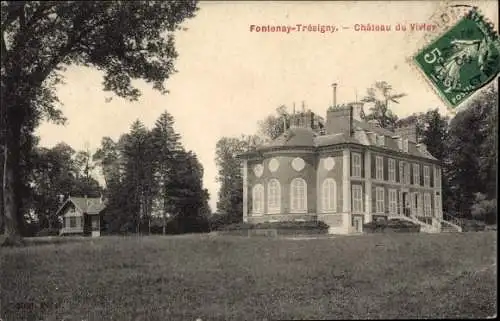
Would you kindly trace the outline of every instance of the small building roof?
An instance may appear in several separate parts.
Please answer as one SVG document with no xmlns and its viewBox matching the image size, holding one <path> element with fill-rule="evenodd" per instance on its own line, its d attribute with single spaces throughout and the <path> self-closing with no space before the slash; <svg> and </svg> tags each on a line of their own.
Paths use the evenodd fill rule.
<svg viewBox="0 0 500 321">
<path fill-rule="evenodd" d="M 82 211 L 82 213 L 93 215 L 99 214 L 106 206 L 105 205 L 100 198 L 95 198 L 75 197 L 69 197 L 61 206 L 56 213 L 59 213 L 68 203 L 72 203 Z"/>
</svg>

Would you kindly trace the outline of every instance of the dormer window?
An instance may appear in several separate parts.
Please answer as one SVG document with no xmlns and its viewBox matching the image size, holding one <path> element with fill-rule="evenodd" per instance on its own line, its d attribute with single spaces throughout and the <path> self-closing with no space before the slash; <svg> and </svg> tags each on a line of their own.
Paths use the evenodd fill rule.
<svg viewBox="0 0 500 321">
<path fill-rule="evenodd" d="M 408 139 L 403 139 L 402 143 L 403 147 L 402 145 L 403 149 L 403 152 L 408 153 Z"/>
<path fill-rule="evenodd" d="M 393 136 L 392 138 L 396 140 L 397 140 L 398 148 L 401 152 L 403 149 L 403 145 L 402 138 L 399 136 Z"/>
<path fill-rule="evenodd" d="M 385 146 L 385 136 L 381 135 L 377 135 L 377 145 L 380 146 Z"/>
</svg>

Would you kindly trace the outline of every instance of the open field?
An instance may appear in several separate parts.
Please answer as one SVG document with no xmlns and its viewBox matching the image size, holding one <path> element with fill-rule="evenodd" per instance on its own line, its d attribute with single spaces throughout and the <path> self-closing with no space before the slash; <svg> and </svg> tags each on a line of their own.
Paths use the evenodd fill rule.
<svg viewBox="0 0 500 321">
<path fill-rule="evenodd" d="M 105 237 L 77 242 L 32 245 L 24 248 L 0 249 L 1 262 L 0 283 L 0 317 L 6 320 L 193 320 L 199 318 L 206 320 L 322 319 L 383 318 L 452 318 L 493 316 L 496 312 L 496 255 L 497 235 L 492 232 L 469 233 L 365 235 L 318 239 L 294 240 L 198 235 L 172 237 Z"/>
</svg>

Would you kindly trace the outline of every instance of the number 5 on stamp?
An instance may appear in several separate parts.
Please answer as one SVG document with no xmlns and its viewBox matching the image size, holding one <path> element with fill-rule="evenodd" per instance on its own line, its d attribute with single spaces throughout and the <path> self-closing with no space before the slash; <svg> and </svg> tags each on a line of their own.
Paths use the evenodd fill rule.
<svg viewBox="0 0 500 321">
<path fill-rule="evenodd" d="M 474 8 L 452 28 L 424 48 L 414 56 L 413 61 L 424 74 L 432 84 L 434 88 L 450 107 L 455 108 L 463 102 L 475 92 L 493 80 L 500 70 L 500 42 L 497 34 L 493 29 L 492 25 L 484 21 L 483 17 Z"/>
</svg>

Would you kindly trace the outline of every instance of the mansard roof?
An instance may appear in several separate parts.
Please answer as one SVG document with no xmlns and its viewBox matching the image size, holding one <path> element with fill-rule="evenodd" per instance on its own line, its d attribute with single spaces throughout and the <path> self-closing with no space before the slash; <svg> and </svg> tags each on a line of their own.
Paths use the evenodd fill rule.
<svg viewBox="0 0 500 321">
<path fill-rule="evenodd" d="M 263 148 L 270 147 L 288 146 L 299 147 L 314 147 L 316 142 L 314 142 L 316 134 L 311 128 L 295 127 L 291 127 L 278 137 L 272 141 L 262 146 Z"/>
<path fill-rule="evenodd" d="M 282 149 L 290 151 L 296 148 L 305 148 L 314 150 L 325 147 L 343 144 L 352 144 L 366 146 L 373 150 L 390 152 L 404 156 L 412 156 L 436 161 L 437 159 L 428 152 L 424 144 L 420 144 L 416 142 L 416 136 L 403 132 L 410 127 L 393 131 L 378 126 L 374 124 L 350 117 L 341 113 L 342 109 L 339 109 L 340 113 L 336 112 L 336 125 L 329 127 L 330 132 L 325 133 L 325 128 L 314 128 L 310 126 L 311 117 L 306 120 L 301 122 L 288 128 L 285 132 L 275 139 L 262 145 L 257 147 L 256 153 L 272 150 L 276 151 Z M 407 139 L 408 145 L 408 152 L 403 152 L 401 149 L 399 138 L 403 138 Z M 384 142 L 381 146 L 377 140 L 377 136 L 384 136 Z M 248 152 L 241 155 L 243 157 L 255 154 L 254 152 Z M 343 117 L 346 122 L 342 122 Z M 413 128 L 413 133 L 417 129 Z M 337 123 L 340 118 L 341 122 Z M 352 116 L 352 108 L 350 112 Z"/>
</svg>

